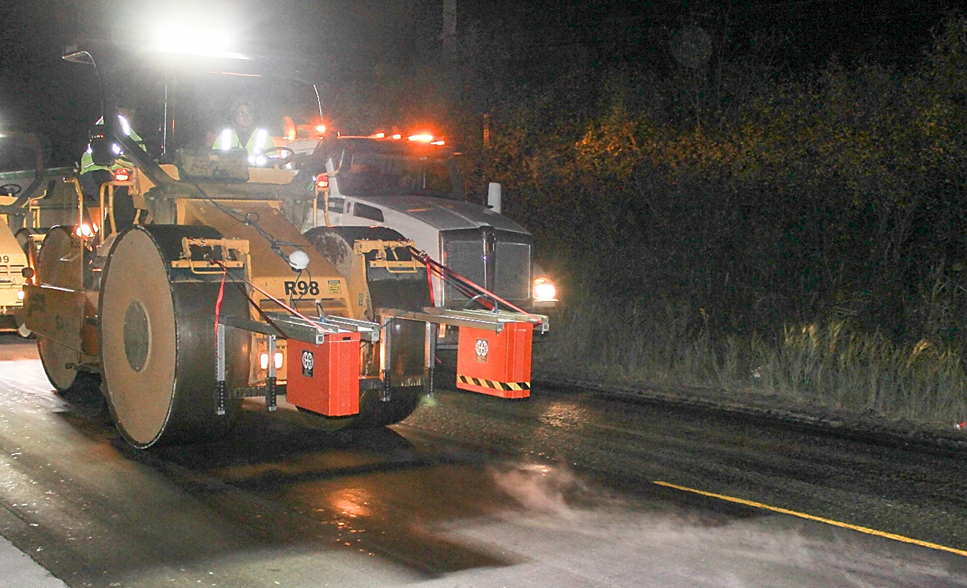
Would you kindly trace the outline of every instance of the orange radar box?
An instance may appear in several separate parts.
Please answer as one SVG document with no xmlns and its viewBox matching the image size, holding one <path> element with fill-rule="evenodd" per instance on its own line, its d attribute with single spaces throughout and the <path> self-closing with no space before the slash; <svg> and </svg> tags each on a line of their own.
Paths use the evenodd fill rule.
<svg viewBox="0 0 967 588">
<path fill-rule="evenodd" d="M 457 376 L 456 386 L 461 389 L 509 399 L 527 398 L 530 394 L 533 324 L 526 322 L 505 323 L 500 333 L 468 327 L 460 327 L 458 339 Z"/>
<path fill-rule="evenodd" d="M 320 414 L 333 417 L 359 414 L 360 337 L 358 333 L 325 334 L 323 343 L 318 345 L 292 339 L 287 340 L 286 400 L 296 406 Z"/>
</svg>

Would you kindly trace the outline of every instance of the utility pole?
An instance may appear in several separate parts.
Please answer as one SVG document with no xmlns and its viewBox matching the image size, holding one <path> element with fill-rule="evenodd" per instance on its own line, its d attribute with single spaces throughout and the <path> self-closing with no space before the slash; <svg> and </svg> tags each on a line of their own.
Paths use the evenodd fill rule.
<svg viewBox="0 0 967 588">
<path fill-rule="evenodd" d="M 443 17 L 443 29 L 442 36 L 444 52 L 448 60 L 452 62 L 457 60 L 457 0 L 444 0 Z"/>
</svg>

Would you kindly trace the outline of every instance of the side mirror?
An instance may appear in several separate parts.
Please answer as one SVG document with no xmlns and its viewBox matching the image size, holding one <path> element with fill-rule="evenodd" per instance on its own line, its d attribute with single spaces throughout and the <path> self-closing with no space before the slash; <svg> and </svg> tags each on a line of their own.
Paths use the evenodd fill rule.
<svg viewBox="0 0 967 588">
<path fill-rule="evenodd" d="M 487 204 L 490 209 L 497 213 L 501 213 L 501 183 L 490 183 L 488 187 L 488 191 Z"/>
<path fill-rule="evenodd" d="M 114 165 L 116 158 L 116 154 L 114 150 L 113 142 L 108 138 L 103 129 L 96 129 L 91 132 L 90 145 L 92 160 L 95 165 L 106 167 L 110 167 Z"/>
</svg>

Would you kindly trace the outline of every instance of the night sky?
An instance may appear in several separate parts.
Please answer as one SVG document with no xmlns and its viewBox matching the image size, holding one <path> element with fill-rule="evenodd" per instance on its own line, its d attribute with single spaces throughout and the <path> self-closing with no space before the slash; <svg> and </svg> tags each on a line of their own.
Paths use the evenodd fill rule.
<svg viewBox="0 0 967 588">
<path fill-rule="evenodd" d="M 85 127 L 97 115 L 96 88 L 89 69 L 60 61 L 63 46 L 82 38 L 145 39 L 152 25 L 168 14 L 203 7 L 202 22 L 224 23 L 240 41 L 241 49 L 306 58 L 317 74 L 344 85 L 414 66 L 420 57 L 440 50 L 443 0 L 283 0 L 279 2 L 208 0 L 204 2 L 129 0 L 5 0 L 0 7 L 0 22 L 4 22 L 4 46 L 0 54 L 0 128 L 44 133 L 52 145 L 52 163 L 65 164 L 84 143 Z M 593 68 L 620 63 L 658 70 L 669 67 L 668 37 L 684 25 L 701 26 L 712 34 L 728 33 L 730 52 L 766 53 L 778 70 L 793 75 L 821 66 L 833 59 L 847 65 L 863 60 L 906 68 L 916 63 L 929 43 L 931 33 L 959 3 L 948 0 L 732 0 L 728 2 L 666 0 L 632 3 L 616 0 L 580 1 L 516 0 L 460 0 L 458 7 L 458 36 L 472 32 L 507 43 L 512 50 L 531 59 L 530 67 L 539 72 L 543 54 L 579 49 Z"/>
</svg>

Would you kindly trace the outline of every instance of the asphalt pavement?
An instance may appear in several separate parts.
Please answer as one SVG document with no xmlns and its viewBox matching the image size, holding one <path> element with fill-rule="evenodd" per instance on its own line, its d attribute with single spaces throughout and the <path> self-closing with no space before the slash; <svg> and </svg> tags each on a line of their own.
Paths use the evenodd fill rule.
<svg viewBox="0 0 967 588">
<path fill-rule="evenodd" d="M 66 588 L 65 584 L 4 538 L 0 536 L 0 586 L 12 588 Z"/>
<path fill-rule="evenodd" d="M 72 579 L 70 573 L 65 574 L 63 569 L 57 564 L 50 565 L 49 555 L 55 551 L 54 545 L 44 545 L 43 542 L 36 542 L 32 544 L 25 544 L 14 535 L 8 535 L 13 539 L 25 547 L 26 553 L 20 550 L 14 545 L 2 537 L 0 537 L 0 588 L 30 588 L 39 587 L 43 588 L 54 587 L 63 587 L 67 585 L 52 575 L 49 571 L 32 559 L 31 555 L 38 558 L 39 560 L 48 562 L 52 569 L 66 579 Z M 730 407 L 726 406 L 724 409 L 732 413 L 745 414 L 748 410 L 750 415 L 761 415 L 763 418 L 768 417 L 777 418 L 780 420 L 790 420 L 804 424 L 808 424 L 811 428 L 814 426 L 836 430 L 840 430 L 849 429 L 850 431 L 854 430 L 856 424 L 848 421 L 841 421 L 837 416 L 826 413 L 818 414 L 807 414 L 808 418 L 791 410 L 788 414 L 783 410 L 777 410 L 777 406 L 757 406 L 752 409 L 745 407 Z M 723 405 L 722 398 L 715 397 L 709 392 L 702 394 L 698 391 L 684 390 L 673 390 L 671 389 L 659 391 L 653 390 L 642 390 L 634 388 L 630 388 L 617 393 L 640 398 L 646 400 L 650 399 L 665 402 L 684 404 L 690 406 L 723 409 Z M 5 335 L 0 335 L 0 372 L 5 372 L 4 376 L 10 376 L 11 372 L 5 371 L 12 368 L 13 364 L 8 364 L 4 368 L 4 362 L 36 358 L 36 349 L 31 341 L 21 341 Z M 446 544 L 440 551 L 447 554 L 455 552 L 464 554 L 469 553 L 479 558 L 481 555 L 472 549 L 468 550 L 460 548 L 453 547 L 453 545 L 462 546 L 466 544 L 472 545 L 483 544 L 503 544 L 502 541 L 508 541 L 506 531 L 503 527 L 494 526 L 490 529 L 500 536 L 500 540 L 487 539 L 486 529 L 475 523 L 471 535 L 476 540 L 472 541 L 456 541 L 452 544 Z M 545 421 L 553 421 L 556 419 L 560 419 L 569 423 L 591 418 L 580 414 L 572 415 L 568 412 L 568 405 L 562 404 L 558 402 L 545 405 L 539 409 L 539 416 Z M 817 540 L 816 537 L 824 538 L 826 531 L 815 537 L 809 533 L 804 534 L 795 522 L 787 523 L 793 525 L 793 532 L 785 527 L 780 528 L 779 531 L 784 532 L 793 539 L 805 541 L 811 545 L 815 542 L 816 546 L 804 550 L 805 553 L 811 553 L 824 550 L 825 540 Z M 534 433 L 522 433 L 526 436 L 533 437 L 542 440 L 534 446 L 543 448 L 548 446 L 553 447 L 557 444 L 569 447 L 580 446 L 584 444 L 579 441 L 574 443 L 574 439 L 582 440 L 582 437 L 578 436 L 572 438 L 565 435 L 560 437 L 552 437 L 548 440 L 543 437 L 542 429 L 536 430 Z M 18 512 L 22 512 L 22 509 L 18 509 L 20 500 L 15 503 L 2 504 L 3 508 L 0 508 L 0 521 L 5 519 L 8 526 L 11 524 L 15 527 L 32 523 L 31 519 L 18 516 Z M 494 562 L 504 562 L 506 558 L 502 556 L 497 558 L 486 559 L 487 566 L 468 566 L 468 570 L 472 568 L 474 573 L 478 573 L 477 567 L 481 567 L 490 570 L 495 574 L 510 573 L 514 573 L 514 569 L 520 567 L 516 565 L 495 565 Z M 660 541 L 650 536 L 640 540 L 640 545 L 629 551 L 640 554 L 646 553 L 645 546 L 650 546 L 654 545 L 656 540 L 660 544 L 668 546 L 670 540 L 661 539 Z M 717 527 L 708 525 L 703 523 L 698 529 L 697 533 L 702 537 L 702 545 L 705 545 L 711 535 L 714 539 Z M 503 427 L 509 426 L 514 429 L 520 426 L 519 422 L 509 425 L 498 418 L 483 428 L 488 431 L 488 426 L 494 429 L 493 435 L 499 435 L 503 431 Z M 455 419 L 447 416 L 449 413 L 442 412 L 444 408 L 439 408 L 433 414 L 427 413 L 424 417 L 429 418 L 432 416 L 444 424 L 452 422 L 462 422 L 462 419 Z M 527 561 L 543 561 L 542 558 L 547 557 L 556 562 L 553 566 L 560 566 L 565 562 L 553 560 L 553 557 L 537 551 L 523 559 Z M 911 440 L 902 437 L 887 445 L 908 447 L 913 446 L 922 449 L 924 444 L 911 442 Z M 734 557 L 735 553 L 734 549 L 730 549 L 733 545 L 735 538 L 723 540 L 722 549 L 725 558 Z M 674 445 L 669 455 L 663 454 L 662 468 L 672 468 L 672 464 L 676 463 L 677 455 L 674 451 Z M 373 545 L 383 546 L 388 545 L 393 545 L 396 552 L 404 549 L 405 546 L 396 545 L 389 541 L 384 535 L 379 535 L 379 541 L 373 538 Z M 615 528 L 622 531 L 616 535 L 623 537 L 627 540 L 630 535 L 624 533 L 629 528 L 611 520 L 611 523 L 603 525 L 606 528 Z M 519 538 L 514 540 L 513 544 L 515 553 L 527 553 L 523 546 L 533 543 Z M 660 571 L 664 570 L 665 559 L 656 555 L 658 559 L 643 567 Z M 768 561 L 763 562 L 759 562 L 763 572 L 770 570 L 783 568 L 783 566 L 767 558 Z M 694 562 L 696 566 L 700 567 L 705 566 L 705 557 L 715 553 L 715 549 L 708 548 L 698 554 L 702 557 L 701 561 Z M 904 481 L 906 476 L 919 479 L 920 474 L 916 472 L 909 473 L 901 467 L 901 464 L 895 464 L 900 470 L 900 482 Z M 437 584 L 449 583 L 459 577 L 459 571 L 452 574 L 446 574 L 442 577 L 437 579 Z M 606 422 L 602 421 L 602 426 L 608 426 L 607 431 L 616 436 L 621 431 L 610 419 Z M 740 526 L 747 523 L 750 529 L 758 529 L 757 525 L 760 520 L 754 517 L 746 519 L 744 517 L 740 522 Z M 879 546 L 875 550 L 871 549 L 868 556 L 879 562 L 883 555 L 883 551 L 884 547 Z M 413 538 L 408 534 L 412 531 L 411 525 L 405 525 L 403 531 L 396 529 L 396 532 L 405 539 L 410 540 Z M 421 519 L 415 528 L 421 533 L 425 533 L 427 526 L 433 526 Z M 631 526 L 632 531 L 639 532 L 643 528 L 651 529 L 651 526 L 641 527 L 641 523 L 637 518 L 635 523 Z M 600 453 L 610 459 L 617 454 L 610 450 L 609 446 L 602 449 Z M 734 463 L 728 459 L 721 459 L 725 469 L 731 472 L 733 467 L 728 464 Z M 931 585 L 940 585 L 942 584 L 906 583 L 892 584 L 893 585 L 914 586 Z M 849 565 L 855 564 L 854 560 L 858 557 L 863 561 L 868 561 L 861 557 L 854 554 L 847 558 Z M 673 533 L 679 533 L 673 529 L 667 529 L 663 526 L 659 525 L 657 530 L 663 533 L 666 531 Z M 824 478 L 837 479 L 838 474 L 833 473 L 829 474 L 821 474 L 818 475 Z M 537 420 L 533 414 L 524 418 L 533 425 Z M 574 577 L 584 577 L 580 573 L 587 564 L 582 564 L 582 569 L 574 572 Z M 598 529 L 597 519 L 594 519 L 594 524 L 585 525 L 591 529 Z M 784 549 L 781 555 L 781 561 L 788 559 L 789 555 Z M 443 487 L 457 487 L 451 482 L 445 482 L 440 485 Z M 899 507 L 892 503 L 885 506 L 890 510 L 895 510 Z M 850 498 L 844 502 L 849 502 L 849 509 L 854 503 L 852 494 L 849 494 Z M 334 557 L 342 561 L 339 556 L 346 555 L 341 552 L 333 552 Z M 380 504 L 371 505 L 372 499 L 364 504 L 371 508 L 376 508 Z M 375 571 L 370 579 L 373 580 L 372 585 L 379 585 L 375 580 L 377 576 Z M 857 547 L 856 552 L 864 554 L 868 553 L 866 549 Z M 636 430 L 650 430 L 650 428 L 634 427 L 629 425 L 630 429 Z M 374 490 L 371 494 L 377 496 L 388 493 Z M 584 524 L 579 515 L 578 523 L 573 524 L 583 528 Z M 602 386 L 601 393 L 615 393 L 615 391 L 610 389 L 605 390 Z M 618 437 L 614 443 L 624 446 L 624 441 Z M 642 437 L 642 443 L 647 446 L 650 442 L 648 438 Z M 794 442 L 788 442 L 788 447 L 795 447 L 801 445 Z M 52 525 L 42 524 L 41 527 L 58 528 L 56 524 Z M 689 485 L 689 478 L 685 477 L 681 483 L 685 485 Z M 561 552 L 567 552 L 567 548 L 561 547 L 561 544 L 555 543 L 556 547 L 564 550 Z M 575 532 L 571 534 L 579 538 L 585 535 L 582 533 Z M 569 515 L 578 516 L 574 513 L 580 514 L 579 508 L 572 513 L 568 510 Z M 457 409 L 458 414 L 466 414 L 466 406 L 463 410 Z M 868 458 L 862 456 L 858 456 L 859 463 L 865 463 L 862 461 Z M 726 525 L 721 528 L 722 532 L 727 532 L 730 526 Z M 878 493 L 874 493 L 871 499 L 882 498 Z M 40 386 L 41 392 L 48 389 L 38 383 L 34 386 Z M 683 455 L 688 454 L 686 457 L 695 452 L 691 450 L 686 450 Z M 950 575 L 950 579 L 956 580 L 960 572 L 957 574 Z M 890 547 L 891 550 L 896 549 L 902 550 L 906 548 L 902 546 L 898 547 Z M 34 551 L 40 549 L 44 549 L 45 553 L 38 554 Z M 682 425 L 664 425 L 674 429 Z M 786 504 L 787 501 L 778 500 L 776 504 Z M 0 484 L 9 482 L 10 481 L 0 478 Z M 600 565 L 610 566 L 612 564 L 605 561 Z M 526 525 L 522 527 L 526 530 L 531 530 L 530 526 Z M 661 427 L 663 421 L 660 421 L 654 426 Z M 620 468 L 606 470 L 609 472 L 618 471 Z M 516 477 L 511 479 L 511 485 L 515 484 Z M 955 584 L 945 583 L 941 585 L 956 585 L 961 586 L 962 584 Z M 723 455 L 726 458 L 730 455 L 727 450 Z M 598 463 L 589 457 L 589 463 Z M 845 545 L 860 545 L 860 543 L 848 543 Z M 563 524 L 559 520 L 555 519 L 555 524 Z M 726 567 L 728 562 L 723 560 L 722 565 Z M 334 567 L 341 569 L 343 564 L 339 564 Z M 870 524 L 860 519 L 860 524 Z M 387 561 L 397 561 L 388 556 Z M 817 583 L 816 586 L 829 585 L 829 584 Z M 325 485 L 325 480 L 318 482 L 318 484 Z M 461 469 L 460 476 L 467 475 Z M 806 447 L 804 450 L 812 451 L 811 447 Z M 771 523 L 774 525 L 779 525 L 781 521 Z M 525 584 L 519 585 L 546 585 L 544 584 Z M 392 530 L 396 527 L 389 526 L 386 528 Z M 0 419 L 6 418 L 0 412 Z M 939 577 L 948 578 L 943 573 Z M 745 440 L 741 443 L 748 443 L 751 441 Z M 375 528 L 367 530 L 373 531 L 375 536 Z M 369 519 L 375 520 L 375 517 L 370 516 Z M 430 427 L 434 430 L 441 427 Z M 779 582 L 772 585 L 783 585 Z M 475 415 L 481 419 L 483 415 Z M 503 585 L 503 583 L 499 583 L 491 585 Z M 760 479 L 756 484 L 762 484 Z M 693 486 L 699 486 L 699 484 L 690 484 Z M 566 524 L 564 528 L 571 529 Z M 829 572 L 832 578 L 835 574 Z M 814 511 L 807 509 L 807 513 Z M 742 455 L 746 454 L 743 448 Z M 684 526 L 691 530 L 689 525 Z M 768 536 L 772 537 L 771 530 Z M 832 488 L 836 490 L 835 483 Z M 324 467 L 322 471 L 328 471 Z M 377 490 L 381 488 L 377 484 Z M 841 547 L 835 547 L 837 551 Z M 346 469 L 345 463 L 342 468 Z M 209 470 L 211 467 L 202 469 Z M 678 561 L 675 557 L 671 559 Z M 405 510 L 411 507 L 404 507 Z M 354 529 L 348 532 L 355 532 Z M 492 408 L 488 406 L 488 411 Z M 299 478 L 298 474 L 294 478 Z M 920 518 L 914 516 L 910 518 Z M 553 528 L 559 530 L 557 526 Z M 605 537 L 609 534 L 605 532 Z M 423 534 L 419 536 L 423 539 Z M 49 546 L 49 550 L 44 548 Z M 887 556 L 886 560 L 891 560 Z M 459 585 L 464 585 L 461 581 Z M 404 491 L 403 495 L 408 494 Z M 195 468 L 186 468 L 192 470 Z M 508 558 L 506 561 L 511 562 Z M 689 468 L 693 467 L 689 464 Z M 861 491 L 860 495 L 864 495 Z M 311 504 L 315 505 L 315 501 Z M 420 515 L 425 516 L 425 513 Z"/>
<path fill-rule="evenodd" d="M 65 584 L 2 536 L 0 536 L 0 588 L 65 588 Z M 36 346 L 33 340 L 24 340 L 2 333 L 0 337 L 0 362 L 32 358 L 37 359 Z"/>
</svg>

